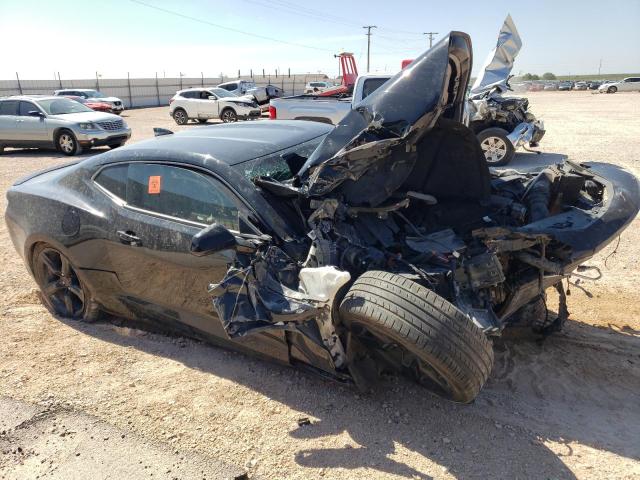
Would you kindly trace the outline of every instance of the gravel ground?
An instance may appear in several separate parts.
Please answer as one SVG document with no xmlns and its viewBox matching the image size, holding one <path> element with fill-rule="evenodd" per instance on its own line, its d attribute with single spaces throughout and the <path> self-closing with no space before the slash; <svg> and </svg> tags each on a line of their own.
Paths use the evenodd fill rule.
<svg viewBox="0 0 640 480">
<path fill-rule="evenodd" d="M 71 448 L 54 448 L 60 433 L 44 424 L 22 436 L 17 425 L 50 410 L 64 412 L 66 422 L 122 432 L 133 439 L 127 447 L 86 443 L 95 465 L 91 478 L 120 478 L 105 457 L 150 458 L 165 451 L 198 462 L 198 477 L 217 478 L 226 474 L 224 464 L 246 469 L 250 477 L 281 479 L 352 478 L 490 478 L 591 479 L 640 477 L 640 300 L 636 285 L 640 275 L 640 222 L 636 220 L 616 245 L 609 246 L 591 262 L 602 267 L 606 277 L 596 283 L 584 284 L 590 295 L 574 287 L 568 300 L 572 315 L 565 331 L 539 344 L 521 338 L 496 341 L 496 365 L 488 383 L 472 406 L 461 406 L 441 400 L 398 378 L 368 395 L 294 371 L 186 339 L 167 337 L 109 324 L 87 325 L 53 318 L 37 301 L 35 285 L 12 247 L 4 224 L 0 225 L 0 261 L 4 268 L 0 290 L 0 397 L 0 478 L 69 478 L 72 473 Z M 545 121 L 548 132 L 541 147 L 579 161 L 602 161 L 620 164 L 640 175 L 640 94 L 593 95 L 589 92 L 531 92 L 532 110 Z M 18 176 L 67 160 L 51 152 L 7 151 L 0 159 L 0 189 L 4 192 Z M 124 112 L 134 132 L 132 143 L 151 136 L 154 125 L 175 130 L 199 126 L 176 127 L 164 108 Z M 197 478 L 185 469 L 179 474 L 144 471 L 137 478 Z M 520 155 L 512 167 L 547 161 L 554 156 Z M 301 417 L 309 417 L 311 424 L 298 426 Z M 4 211 L 6 201 L 3 193 L 0 205 Z"/>
</svg>

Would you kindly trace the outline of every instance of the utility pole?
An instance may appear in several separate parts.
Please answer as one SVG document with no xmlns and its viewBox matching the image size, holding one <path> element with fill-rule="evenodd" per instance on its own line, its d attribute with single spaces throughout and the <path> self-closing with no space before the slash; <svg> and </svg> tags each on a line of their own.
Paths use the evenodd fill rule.
<svg viewBox="0 0 640 480">
<path fill-rule="evenodd" d="M 600 76 L 601 72 L 602 63 L 602 59 L 600 59 L 599 63 L 598 72 L 598 76 Z"/>
<path fill-rule="evenodd" d="M 437 32 L 424 32 L 423 34 L 428 36 L 429 38 L 429 48 L 432 48 L 433 39 L 434 35 L 436 35 L 439 33 Z"/>
<path fill-rule="evenodd" d="M 373 28 L 377 28 L 377 26 L 373 25 L 370 25 L 361 27 L 367 29 L 367 34 L 366 34 L 368 38 L 367 45 L 367 73 L 369 72 L 370 68 L 370 47 L 371 29 Z"/>
</svg>

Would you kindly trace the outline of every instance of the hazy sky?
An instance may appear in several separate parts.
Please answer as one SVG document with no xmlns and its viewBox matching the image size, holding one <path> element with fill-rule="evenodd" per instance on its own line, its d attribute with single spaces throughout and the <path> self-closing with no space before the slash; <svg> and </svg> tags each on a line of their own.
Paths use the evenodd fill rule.
<svg viewBox="0 0 640 480">
<path fill-rule="evenodd" d="M 235 74 L 239 68 L 243 72 L 292 68 L 292 72 L 325 72 L 335 76 L 338 65 L 332 54 L 345 50 L 354 52 L 361 73 L 366 70 L 366 37 L 362 25 L 377 25 L 371 40 L 371 71 L 398 71 L 402 59 L 414 57 L 427 48 L 428 40 L 422 32 L 437 31 L 437 39 L 450 30 L 460 30 L 471 34 L 474 48 L 474 73 L 496 41 L 498 32 L 507 13 L 511 14 L 524 41 L 513 72 L 587 74 L 596 72 L 601 58 L 603 73 L 640 72 L 640 0 L 566 0 L 458 1 L 402 0 L 322 0 L 318 2 L 286 0 L 232 0 L 216 1 L 194 0 L 140 0 L 170 13 L 129 0 L 40 0 L 0 0 L 0 79 L 12 79 L 18 71 L 22 78 L 51 78 L 59 71 L 63 79 L 94 77 L 97 70 L 104 77 L 133 76 L 176 76 L 181 72 L 189 76 Z"/>
</svg>

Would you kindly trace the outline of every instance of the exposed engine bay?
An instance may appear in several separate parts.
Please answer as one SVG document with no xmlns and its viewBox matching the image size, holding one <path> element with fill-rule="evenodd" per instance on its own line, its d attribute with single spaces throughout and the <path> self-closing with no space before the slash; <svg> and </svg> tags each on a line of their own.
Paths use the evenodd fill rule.
<svg viewBox="0 0 640 480">
<path fill-rule="evenodd" d="M 359 352 L 376 350 L 385 363 L 409 369 L 449 398 L 470 402 L 489 375 L 493 354 L 485 336 L 498 335 L 511 324 L 524 321 L 542 335 L 561 328 L 568 315 L 563 280 L 574 274 L 597 278 L 600 274 L 579 265 L 613 239 L 637 213 L 638 184 L 634 177 L 614 165 L 579 165 L 569 162 L 532 172 L 490 171 L 482 149 L 473 131 L 462 123 L 471 64 L 470 38 L 464 33 L 453 32 L 366 99 L 331 131 L 309 158 L 291 162 L 293 178 L 285 182 L 261 176 L 253 180 L 276 209 L 297 225 L 300 237 L 282 242 L 256 239 L 244 255 L 240 247 L 236 261 L 222 282 L 211 287 L 214 305 L 227 333 L 232 337 L 273 328 L 299 331 L 329 352 L 332 374 L 349 374 L 357 383 L 363 374 L 355 365 Z M 403 340 L 401 328 L 390 328 L 415 313 L 412 306 L 424 295 L 430 302 L 407 327 L 444 311 L 454 330 L 464 327 L 478 344 L 475 361 L 451 369 L 426 349 Z M 455 337 L 426 339 L 435 348 L 466 349 L 466 332 Z M 551 317 L 545 305 L 545 290 L 554 287 L 559 295 L 558 316 Z M 377 302 L 370 292 L 382 297 L 388 289 L 394 290 L 394 299 Z M 370 318 L 365 335 L 353 325 Z M 403 307 L 395 314 L 393 302 L 403 302 Z M 469 370 L 456 379 L 457 368 Z M 357 310 L 372 304 L 370 311 Z"/>
</svg>

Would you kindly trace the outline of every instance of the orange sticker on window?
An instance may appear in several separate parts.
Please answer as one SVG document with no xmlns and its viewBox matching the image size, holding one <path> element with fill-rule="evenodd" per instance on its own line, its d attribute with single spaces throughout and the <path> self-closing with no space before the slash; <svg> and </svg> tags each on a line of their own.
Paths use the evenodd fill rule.
<svg viewBox="0 0 640 480">
<path fill-rule="evenodd" d="M 148 183 L 148 194 L 159 194 L 161 191 L 161 176 L 149 176 Z"/>
</svg>

